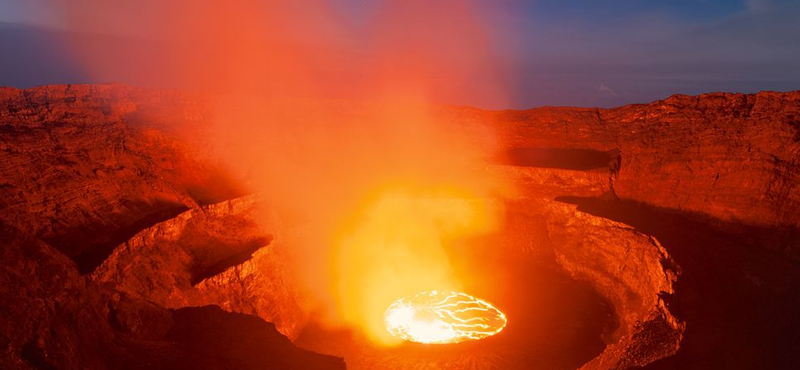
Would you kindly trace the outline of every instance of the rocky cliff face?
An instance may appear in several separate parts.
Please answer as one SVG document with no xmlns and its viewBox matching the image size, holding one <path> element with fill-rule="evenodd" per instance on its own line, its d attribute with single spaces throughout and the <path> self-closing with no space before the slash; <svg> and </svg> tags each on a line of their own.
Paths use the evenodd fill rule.
<svg viewBox="0 0 800 370">
<path fill-rule="evenodd" d="M 141 231 L 123 244 L 115 248 L 114 253 L 90 276 L 93 281 L 107 284 L 122 292 L 151 301 L 168 308 L 175 308 L 216 304 L 229 311 L 255 315 L 275 324 L 279 331 L 290 338 L 296 337 L 305 321 L 304 313 L 299 304 L 297 287 L 292 284 L 292 276 L 285 254 L 273 241 L 277 226 L 272 222 L 272 230 L 263 230 L 271 224 L 259 217 L 268 211 L 259 209 L 258 196 L 247 196 L 191 210 Z"/>
<path fill-rule="evenodd" d="M 106 84 L 102 86 L 51 86 L 25 90 L 0 88 L 0 221 L 2 238 L 0 368 L 258 368 L 267 363 L 288 368 L 343 368 L 341 361 L 295 349 L 282 334 L 294 339 L 307 321 L 284 252 L 293 247 L 280 239 L 279 217 L 259 202 L 258 196 L 246 196 L 210 155 L 183 139 L 182 124 L 201 126 L 210 114 L 201 97 Z M 695 367 L 753 368 L 765 364 L 778 369 L 800 364 L 795 338 L 800 322 L 786 307 L 798 307 L 800 217 L 794 210 L 800 202 L 800 93 L 678 95 L 655 103 L 610 109 L 556 108 L 492 112 L 469 108 L 441 107 L 436 112 L 456 128 L 476 133 L 498 132 L 502 157 L 487 169 L 512 179 L 521 189 L 517 198 L 506 200 L 512 221 L 498 240 L 503 254 L 525 264 L 552 264 L 573 278 L 586 283 L 612 306 L 617 325 L 603 333 L 604 348 L 593 358 L 561 362 L 561 368 L 601 369 Z M 395 354 L 362 353 L 351 363 L 407 367 Z M 448 366 L 439 360 L 428 363 L 432 368 Z"/>
<path fill-rule="evenodd" d="M 0 277 L 4 292 L 0 297 L 0 344 L 2 351 L 0 366 L 4 369 L 166 369 L 186 368 L 203 369 L 261 369 L 277 367 L 291 369 L 345 369 L 342 359 L 317 354 L 297 348 L 271 324 L 257 317 L 226 312 L 215 306 L 185 308 L 170 310 L 154 303 L 110 288 L 80 276 L 74 263 L 49 245 L 6 225 L 0 224 L 3 237 L 0 241 L 0 255 L 4 264 Z"/>
<path fill-rule="evenodd" d="M 549 165 L 567 169 L 570 164 L 569 151 L 596 150 L 596 167 L 608 168 L 610 174 L 606 189 L 617 197 L 675 211 L 713 219 L 730 225 L 732 233 L 740 225 L 757 228 L 766 227 L 773 229 L 773 236 L 756 242 L 759 246 L 779 251 L 796 260 L 800 255 L 796 241 L 800 224 L 800 214 L 794 211 L 800 201 L 800 189 L 797 185 L 800 171 L 800 93 L 783 93 L 763 92 L 751 95 L 714 93 L 694 97 L 678 95 L 651 104 L 633 105 L 612 109 L 543 108 L 526 111 L 478 112 L 483 117 L 489 117 L 502 132 L 503 141 L 511 148 L 534 148 L 546 152 L 567 149 Z M 511 160 L 522 166 L 538 166 L 535 158 L 515 156 Z M 611 152 L 618 155 L 610 165 L 603 166 L 604 155 Z"/>
<path fill-rule="evenodd" d="M 343 360 L 295 348 L 282 333 L 295 334 L 302 316 L 273 251 L 264 249 L 273 241 L 270 233 L 257 227 L 252 214 L 253 201 L 247 198 L 209 206 L 203 206 L 240 195 L 236 185 L 222 171 L 188 145 L 178 140 L 170 122 L 198 114 L 191 104 L 176 95 L 117 86 L 54 86 L 28 90 L 0 89 L 0 249 L 2 293 L 0 297 L 0 367 L 7 369 L 223 369 L 306 368 L 344 369 Z M 184 307 L 217 304 L 231 311 L 258 314 L 279 324 L 280 331 L 260 317 L 229 313 L 213 307 Z M 179 107 L 177 115 L 162 115 L 164 105 Z M 257 271 L 249 266 L 260 261 L 269 267 Z M 90 275 L 84 275 L 105 261 L 102 268 Z"/>
<path fill-rule="evenodd" d="M 145 227 L 170 218 L 196 205 L 217 202 L 237 194 L 234 184 L 224 176 L 223 172 L 201 157 L 194 155 L 191 147 L 177 140 L 175 133 L 170 133 L 170 120 L 158 120 L 156 113 L 165 105 L 174 104 L 180 114 L 171 116 L 173 120 L 201 115 L 199 111 L 174 95 L 112 85 L 98 86 L 50 86 L 27 90 L 4 88 L 0 92 L 0 207 L 3 211 L 0 217 L 4 222 L 48 242 L 76 262 L 83 272 L 91 271 L 105 259 L 114 247 Z"/>
<path fill-rule="evenodd" d="M 633 335 L 635 345 L 620 352 L 626 340 L 611 345 L 586 367 L 613 368 L 647 364 L 652 369 L 721 367 L 747 369 L 766 366 L 780 368 L 798 366 L 797 346 L 788 344 L 800 325 L 786 309 L 800 304 L 800 298 L 795 293 L 799 278 L 797 213 L 786 211 L 799 197 L 795 168 L 800 156 L 800 140 L 797 115 L 800 93 L 793 93 L 709 94 L 696 97 L 676 96 L 655 103 L 605 110 L 565 108 L 545 108 L 519 112 L 479 112 L 466 110 L 454 115 L 463 121 L 481 123 L 490 120 L 502 130 L 503 141 L 508 145 L 502 168 L 518 181 L 527 196 L 535 194 L 577 206 L 578 213 L 586 213 L 617 221 L 653 238 L 670 257 L 661 262 L 665 271 L 681 271 L 673 294 L 659 288 L 649 291 L 659 296 L 656 302 L 679 320 L 673 323 L 667 315 L 655 320 L 668 325 L 655 328 L 638 319 L 634 326 L 645 330 Z M 658 357 L 639 347 L 643 343 L 678 343 L 670 340 L 677 331 L 662 328 L 680 328 L 685 322 L 685 332 L 675 355 L 653 363 Z M 596 255 L 571 267 L 613 266 L 615 261 Z M 625 269 L 646 259 L 623 257 Z M 625 308 L 617 303 L 615 307 L 624 323 Z M 643 275 L 622 281 L 647 282 Z M 572 238 L 589 230 L 572 230 Z M 625 274 L 612 267 L 614 277 Z M 601 246 L 608 242 L 596 240 L 592 245 Z M 664 346 L 662 354 L 675 351 Z M 763 338 L 763 342 L 753 343 L 755 337 Z M 594 260 L 606 261 L 600 265 L 593 264 Z M 621 363 L 608 363 L 609 357 Z M 591 278 L 595 285 L 603 280 Z"/>
</svg>

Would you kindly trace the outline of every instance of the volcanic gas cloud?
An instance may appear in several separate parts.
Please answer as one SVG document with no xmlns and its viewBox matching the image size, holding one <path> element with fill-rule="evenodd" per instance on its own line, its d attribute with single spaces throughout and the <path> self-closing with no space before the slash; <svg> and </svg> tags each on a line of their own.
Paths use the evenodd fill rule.
<svg viewBox="0 0 800 370">
<path fill-rule="evenodd" d="M 249 191 L 265 194 L 271 207 L 303 219 L 306 230 L 293 244 L 301 261 L 296 271 L 314 299 L 308 301 L 329 323 L 349 323 L 382 343 L 396 342 L 383 325 L 383 312 L 397 299 L 428 290 L 457 291 L 463 286 L 442 248 L 442 243 L 491 231 L 497 223 L 499 209 L 465 201 L 487 197 L 510 190 L 501 177 L 476 173 L 486 158 L 492 157 L 492 132 L 469 136 L 435 118 L 436 107 L 430 99 L 456 99 L 465 84 L 481 83 L 483 91 L 502 101 L 502 87 L 491 55 L 491 41 L 467 3 L 459 1 L 403 1 L 377 6 L 364 24 L 354 25 L 340 22 L 330 2 L 260 1 L 234 0 L 221 7 L 211 3 L 147 1 L 135 6 L 99 1 L 89 1 L 97 11 L 90 14 L 71 11 L 80 7 L 63 6 L 71 21 L 87 31 L 107 27 L 108 15 L 114 15 L 114 31 L 133 37 L 156 37 L 160 43 L 131 45 L 141 52 L 118 59 L 92 40 L 70 39 L 76 58 L 95 76 L 126 76 L 130 83 L 169 86 L 195 90 L 212 104 L 213 127 L 184 127 L 184 135 L 210 144 L 220 159 L 248 184 Z M 363 99 L 352 114 L 341 115 L 341 104 L 331 96 Z"/>
</svg>

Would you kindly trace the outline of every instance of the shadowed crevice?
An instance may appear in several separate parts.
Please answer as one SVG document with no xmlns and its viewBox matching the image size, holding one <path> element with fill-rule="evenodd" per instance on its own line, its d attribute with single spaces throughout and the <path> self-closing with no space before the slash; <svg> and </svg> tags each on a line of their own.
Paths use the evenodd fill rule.
<svg viewBox="0 0 800 370">
<path fill-rule="evenodd" d="M 227 270 L 228 268 L 239 265 L 251 259 L 254 253 L 260 249 L 268 246 L 272 242 L 272 237 L 260 237 L 247 242 L 247 244 L 243 246 L 241 251 L 226 257 L 216 262 L 214 262 L 201 269 L 191 274 L 191 284 L 194 285 L 198 284 L 206 279 L 220 274 Z"/>
<path fill-rule="evenodd" d="M 179 356 L 173 359 L 167 368 L 204 369 L 282 369 L 286 370 L 317 369 L 345 370 L 347 366 L 342 358 L 314 352 L 297 347 L 286 337 L 276 330 L 275 325 L 256 316 L 223 311 L 219 306 L 204 306 L 200 307 L 185 307 L 173 311 L 174 324 L 165 337 L 180 349 Z"/>
<path fill-rule="evenodd" d="M 189 209 L 185 204 L 163 202 L 150 206 L 153 211 L 119 228 L 114 228 L 104 225 L 85 225 L 44 240 L 66 254 L 75 261 L 81 274 L 87 274 L 92 272 L 108 258 L 116 247 L 128 240 L 138 233 L 159 223 L 173 218 Z M 80 250 L 78 254 L 73 255 L 68 252 L 72 250 Z"/>
<path fill-rule="evenodd" d="M 620 155 L 619 149 L 614 149 L 605 151 L 592 149 L 541 148 L 539 147 L 519 147 L 509 149 L 496 158 L 495 162 L 501 164 L 528 167 L 533 167 L 552 168 L 583 171 L 618 167 L 618 163 Z"/>
<path fill-rule="evenodd" d="M 555 200 L 577 205 L 580 211 L 628 224 L 642 232 L 656 237 L 683 271 L 675 286 L 675 294 L 665 298 L 672 313 L 687 324 L 683 341 L 676 355 L 648 365 L 646 369 L 690 369 L 713 368 L 740 369 L 771 368 L 800 368 L 800 342 L 796 340 L 800 328 L 800 319 L 790 307 L 800 307 L 800 263 L 787 259 L 780 253 L 775 252 L 773 247 L 798 240 L 798 230 L 769 228 L 728 222 L 705 215 L 657 207 L 629 200 L 607 200 L 589 197 L 560 197 Z"/>
<path fill-rule="evenodd" d="M 21 358 L 34 368 L 38 370 L 56 370 L 57 368 L 47 361 L 46 353 L 37 345 L 35 341 L 31 340 L 22 346 L 20 354 Z"/>
</svg>

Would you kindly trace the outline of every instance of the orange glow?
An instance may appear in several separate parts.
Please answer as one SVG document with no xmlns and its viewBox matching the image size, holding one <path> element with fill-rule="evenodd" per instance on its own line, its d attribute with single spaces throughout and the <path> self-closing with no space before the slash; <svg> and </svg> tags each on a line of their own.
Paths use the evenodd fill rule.
<svg viewBox="0 0 800 370">
<path fill-rule="evenodd" d="M 461 280 L 455 275 L 444 247 L 449 241 L 460 237 L 478 234 L 493 229 L 495 221 L 494 212 L 485 202 L 471 201 L 454 191 L 442 189 L 436 194 L 413 194 L 408 191 L 383 192 L 373 201 L 368 203 L 350 227 L 342 233 L 336 255 L 337 266 L 335 273 L 339 313 L 346 321 L 361 327 L 370 338 L 382 344 L 397 344 L 399 339 L 388 334 L 384 325 L 384 310 L 400 296 L 407 296 L 432 287 L 442 291 L 461 290 Z"/>
<path fill-rule="evenodd" d="M 209 107 L 200 109 L 196 117 L 176 124 L 175 132 L 187 135 L 203 153 L 224 165 L 248 191 L 264 194 L 266 207 L 282 221 L 275 227 L 265 215 L 265 223 L 276 236 L 276 245 L 295 255 L 291 269 L 301 287 L 304 309 L 329 326 L 348 325 L 383 345 L 400 342 L 384 330 L 383 311 L 398 298 L 426 290 L 459 291 L 466 276 L 456 276 L 444 248 L 455 241 L 493 231 L 500 212 L 474 199 L 488 199 L 508 190 L 507 178 L 486 173 L 484 161 L 494 155 L 495 144 L 492 130 L 469 130 L 471 117 L 445 115 L 436 102 L 467 102 L 463 92 L 477 90 L 503 106 L 502 76 L 492 56 L 493 44 L 469 2 L 449 0 L 380 2 L 360 26 L 346 23 L 329 1 L 229 0 L 222 6 L 215 2 L 143 0 L 134 4 L 93 0 L 74 0 L 85 6 L 62 5 L 65 21 L 87 33 L 108 29 L 115 35 L 160 42 L 124 44 L 126 53 L 111 52 L 108 44 L 78 35 L 68 43 L 77 60 L 95 80 L 115 80 L 134 85 L 178 87 L 195 91 Z"/>
<path fill-rule="evenodd" d="M 387 308 L 384 314 L 386 329 L 395 337 L 414 342 L 439 344 L 450 343 L 456 343 L 485 338 L 499 333 L 507 324 L 506 316 L 499 310 L 489 303 L 464 293 L 452 292 L 447 293 L 433 291 L 416 294 L 412 297 L 399 299 Z"/>
</svg>

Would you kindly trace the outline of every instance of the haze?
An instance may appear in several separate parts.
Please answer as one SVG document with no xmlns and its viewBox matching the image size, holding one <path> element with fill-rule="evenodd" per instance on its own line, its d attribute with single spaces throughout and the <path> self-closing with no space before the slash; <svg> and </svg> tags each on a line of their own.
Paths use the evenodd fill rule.
<svg viewBox="0 0 800 370">
<path fill-rule="evenodd" d="M 274 1 L 244 2 L 248 6 L 261 5 L 247 14 L 265 19 L 276 14 L 275 23 L 251 32 L 281 29 L 270 34 L 271 41 L 295 45 L 313 45 L 314 54 L 299 56 L 315 60 L 314 88 L 333 98 L 362 98 L 370 95 L 364 87 L 389 49 L 408 56 L 398 40 L 410 41 L 405 47 L 436 47 L 435 63 L 426 65 L 426 74 L 437 79 L 429 92 L 433 101 L 490 108 L 526 108 L 545 105 L 592 106 L 606 107 L 657 100 L 676 93 L 695 94 L 714 91 L 753 92 L 764 90 L 794 91 L 800 83 L 800 45 L 796 37 L 800 32 L 800 5 L 797 1 L 765 0 L 735 1 L 708 0 L 660 1 L 497 1 L 437 2 L 437 6 L 426 5 L 416 18 L 393 17 L 398 22 L 386 22 L 386 14 L 397 11 L 398 1 L 314 1 L 305 6 L 276 7 Z M 27 87 L 44 84 L 117 82 L 158 87 L 185 87 L 186 82 L 173 74 L 174 53 L 177 35 L 166 26 L 182 23 L 169 15 L 202 13 L 193 2 L 172 2 L 167 12 L 159 2 L 137 2 L 134 7 L 88 1 L 4 0 L 0 6 L 0 85 Z M 87 67 L 86 58 L 76 57 L 66 40 L 103 54 L 103 60 L 95 60 Z M 229 32 L 224 22 L 206 22 L 191 30 L 201 35 Z M 465 16 L 469 18 L 471 32 L 445 30 L 453 24 L 463 23 Z M 374 37 L 378 25 L 388 37 Z M 233 13 L 242 2 L 227 4 Z M 475 46 L 477 40 L 481 48 L 464 48 L 465 43 Z M 244 39 L 255 43 L 261 35 Z M 332 52 L 319 56 L 322 49 Z"/>
</svg>

